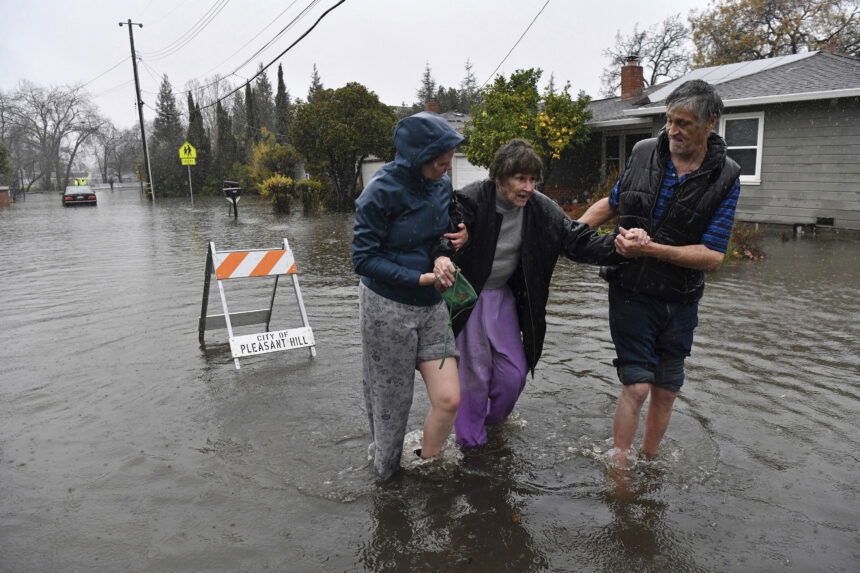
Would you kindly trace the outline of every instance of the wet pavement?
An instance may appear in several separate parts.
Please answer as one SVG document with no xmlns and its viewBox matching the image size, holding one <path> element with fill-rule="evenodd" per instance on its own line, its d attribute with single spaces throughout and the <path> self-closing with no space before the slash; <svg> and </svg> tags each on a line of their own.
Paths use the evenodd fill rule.
<svg viewBox="0 0 860 573">
<path fill-rule="evenodd" d="M 389 484 L 375 483 L 367 459 L 369 436 L 361 391 L 356 279 L 350 264 L 351 214 L 276 215 L 258 198 L 243 197 L 234 221 L 223 198 L 145 202 L 135 190 L 99 191 L 99 206 L 63 209 L 58 194 L 34 194 L 0 212 L 0 348 L 0 571 L 129 572 L 270 571 L 856 571 L 860 556 L 860 431 L 860 360 L 858 356 L 860 240 L 855 236 L 767 234 L 765 261 L 728 265 L 708 279 L 694 351 L 663 450 L 656 460 L 636 464 L 621 495 L 607 463 L 617 383 L 607 321 L 606 290 L 595 268 L 561 262 L 553 283 L 544 356 L 512 419 L 492 432 L 489 445 L 437 465 L 412 464 Z M 277 248 L 285 236 L 296 254 L 304 298 L 317 343 L 316 359 L 305 348 L 241 359 L 242 370 L 234 369 L 224 329 L 207 332 L 205 349 L 196 340 L 208 240 L 219 249 Z M 231 311 L 265 307 L 272 290 L 269 278 L 226 283 Z M 271 330 L 301 326 L 291 288 L 286 280 L 279 287 Z M 428 404 L 419 379 L 409 429 L 419 429 Z M 211 289 L 210 314 L 220 311 L 216 288 Z M 239 335 L 263 330 L 249 325 Z"/>
</svg>

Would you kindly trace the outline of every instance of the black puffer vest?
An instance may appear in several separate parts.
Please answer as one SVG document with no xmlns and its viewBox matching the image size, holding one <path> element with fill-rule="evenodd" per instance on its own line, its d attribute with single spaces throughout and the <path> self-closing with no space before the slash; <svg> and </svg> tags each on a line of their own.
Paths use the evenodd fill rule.
<svg viewBox="0 0 860 573">
<path fill-rule="evenodd" d="M 666 132 L 661 131 L 658 137 L 641 141 L 634 148 L 619 189 L 619 226 L 629 229 L 638 227 L 646 230 L 654 242 L 667 245 L 681 246 L 699 243 L 715 211 L 730 190 L 740 173 L 739 165 L 727 156 L 723 139 L 715 133 L 709 134 L 707 154 L 700 168 L 676 186 L 673 197 L 656 227 L 652 228 L 651 221 L 667 163 L 670 157 Z M 601 274 L 613 285 L 668 301 L 686 303 L 699 301 L 704 291 L 704 273 L 698 270 L 685 268 L 651 257 L 640 257 L 613 267 L 606 267 Z"/>
</svg>

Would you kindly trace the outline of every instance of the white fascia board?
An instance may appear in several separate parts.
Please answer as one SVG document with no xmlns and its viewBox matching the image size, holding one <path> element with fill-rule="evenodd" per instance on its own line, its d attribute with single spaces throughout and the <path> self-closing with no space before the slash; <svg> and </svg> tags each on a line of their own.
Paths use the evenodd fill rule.
<svg viewBox="0 0 860 573">
<path fill-rule="evenodd" d="M 635 118 L 628 118 L 611 120 L 597 121 L 590 121 L 586 124 L 591 128 L 607 128 L 633 126 L 651 126 L 651 120 L 644 118 Z"/>
<path fill-rule="evenodd" d="M 795 102 L 801 101 L 824 100 L 838 98 L 856 97 L 860 96 L 860 88 L 848 88 L 846 89 L 774 95 L 724 100 L 724 105 L 726 108 Z M 624 110 L 625 115 L 640 117 L 661 114 L 666 112 L 666 105 L 648 108 Z"/>
</svg>

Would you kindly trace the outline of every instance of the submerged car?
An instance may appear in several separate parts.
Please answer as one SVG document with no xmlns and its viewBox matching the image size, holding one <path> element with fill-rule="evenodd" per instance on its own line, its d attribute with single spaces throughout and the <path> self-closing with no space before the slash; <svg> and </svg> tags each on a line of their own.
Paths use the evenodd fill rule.
<svg viewBox="0 0 860 573">
<path fill-rule="evenodd" d="M 67 186 L 63 196 L 63 205 L 67 207 L 73 205 L 97 205 L 97 198 L 94 190 L 88 185 L 80 185 L 78 186 Z"/>
</svg>

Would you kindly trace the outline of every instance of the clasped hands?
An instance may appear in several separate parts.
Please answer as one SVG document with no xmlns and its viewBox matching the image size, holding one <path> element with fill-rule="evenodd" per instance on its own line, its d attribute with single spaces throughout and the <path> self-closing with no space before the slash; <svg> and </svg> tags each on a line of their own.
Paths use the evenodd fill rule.
<svg viewBox="0 0 860 573">
<path fill-rule="evenodd" d="M 652 242 L 646 231 L 640 228 L 626 229 L 620 226 L 614 244 L 617 252 L 627 258 L 633 258 L 648 255 L 648 245 Z"/>
</svg>

